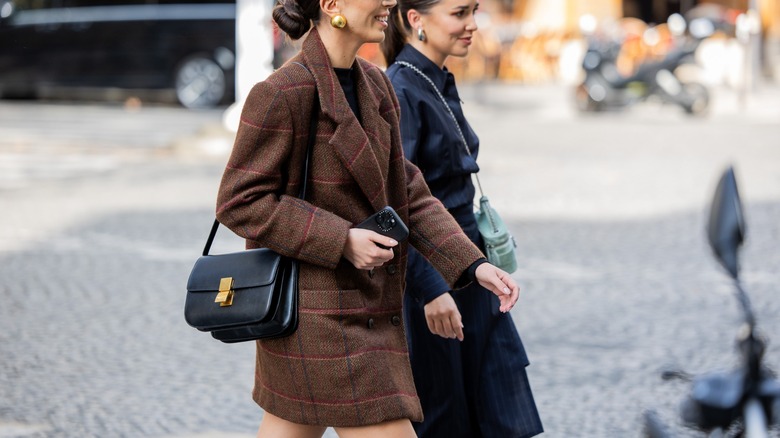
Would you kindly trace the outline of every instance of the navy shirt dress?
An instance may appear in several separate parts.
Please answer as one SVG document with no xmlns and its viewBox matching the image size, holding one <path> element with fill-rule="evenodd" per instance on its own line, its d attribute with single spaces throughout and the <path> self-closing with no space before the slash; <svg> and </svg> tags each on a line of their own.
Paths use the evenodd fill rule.
<svg viewBox="0 0 780 438">
<path fill-rule="evenodd" d="M 419 437 L 504 437 L 521 438 L 535 436 L 543 430 L 525 370 L 529 363 L 520 338 L 509 313 L 500 313 L 498 297 L 477 284 L 452 292 L 437 271 L 418 253 L 410 247 L 404 308 L 404 315 L 413 374 L 425 417 L 423 423 L 412 423 Z M 428 81 L 408 67 L 395 63 L 386 70 L 401 105 L 401 128 L 405 156 L 421 169 L 433 195 L 439 198 L 473 242 L 484 250 L 474 215 L 475 190 L 471 175 L 479 170 L 476 160 L 479 147 L 479 139 L 464 118 L 453 75 L 439 67 L 410 45 L 406 45 L 395 60 L 411 63 L 431 79 L 444 97 L 457 120 L 470 148 L 471 156 L 467 154 L 454 122 Z M 443 338 L 429 332 L 424 313 L 424 305 L 446 292 L 450 291 L 461 313 L 464 327 L 464 341 Z"/>
</svg>

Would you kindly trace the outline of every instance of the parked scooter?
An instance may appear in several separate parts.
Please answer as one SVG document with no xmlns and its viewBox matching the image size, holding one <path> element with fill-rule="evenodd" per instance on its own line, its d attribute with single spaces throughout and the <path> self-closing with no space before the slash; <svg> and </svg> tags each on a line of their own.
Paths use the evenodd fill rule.
<svg viewBox="0 0 780 438">
<path fill-rule="evenodd" d="M 690 23 L 688 35 L 677 47 L 660 60 L 642 63 L 634 74 L 623 77 L 618 71 L 616 63 L 621 46 L 619 42 L 608 40 L 604 41 L 591 37 L 582 65 L 586 75 L 583 83 L 577 87 L 575 96 L 578 108 L 582 111 L 599 111 L 624 108 L 638 102 L 644 101 L 653 96 L 660 98 L 664 102 L 668 102 L 681 106 L 687 114 L 701 114 L 708 108 L 710 98 L 708 89 L 702 84 L 697 82 L 682 82 L 675 74 L 676 69 L 683 64 L 692 61 L 693 56 L 701 41 L 714 32 L 714 26 L 704 19 L 698 19 Z"/>
<path fill-rule="evenodd" d="M 742 211 L 733 169 L 729 167 L 723 175 L 717 187 L 711 208 L 708 230 L 709 243 L 717 259 L 734 281 L 737 297 L 744 315 L 745 322 L 739 333 L 738 348 L 742 359 L 739 367 L 730 371 L 692 376 L 682 371 L 668 371 L 662 374 L 666 381 L 675 378 L 693 382 L 691 391 L 682 404 L 680 416 L 687 427 L 705 432 L 710 437 L 735 437 L 758 438 L 768 437 L 769 426 L 780 423 L 780 382 L 762 362 L 766 341 L 756 333 L 756 322 L 749 298 L 742 286 L 738 274 L 738 249 L 743 241 L 745 230 Z M 654 411 L 646 411 L 644 417 L 643 436 L 650 438 L 668 438 L 674 436 Z"/>
</svg>

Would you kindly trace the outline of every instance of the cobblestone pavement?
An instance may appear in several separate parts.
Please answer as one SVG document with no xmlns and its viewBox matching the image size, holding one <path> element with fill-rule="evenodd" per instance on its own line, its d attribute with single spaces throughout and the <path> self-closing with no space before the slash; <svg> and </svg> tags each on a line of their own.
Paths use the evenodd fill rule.
<svg viewBox="0 0 780 438">
<path fill-rule="evenodd" d="M 658 372 L 671 365 L 697 372 L 732 366 L 737 361 L 732 343 L 741 319 L 728 280 L 712 259 L 704 242 L 705 209 L 719 174 L 728 163 L 735 164 L 746 211 L 748 236 L 743 255 L 744 281 L 754 303 L 761 329 L 770 337 L 768 362 L 780 365 L 780 294 L 776 285 L 780 279 L 780 147 L 780 92 L 772 88 L 741 111 L 728 103 L 734 96 L 723 90 L 709 118 L 687 119 L 672 108 L 649 104 L 624 113 L 585 117 L 571 113 L 567 89 L 488 85 L 464 87 L 462 94 L 468 116 L 482 139 L 481 178 L 485 189 L 516 235 L 519 247 L 522 299 L 512 312 L 532 361 L 529 374 L 549 437 L 637 437 L 641 411 L 652 406 L 670 423 L 686 385 L 662 382 Z M 203 134 L 219 122 L 220 112 L 194 113 L 171 108 L 145 108 L 130 114 L 121 109 L 74 106 L 61 108 L 25 103 L 0 103 L 0 170 L 17 172 L 0 183 L 0 378 L 0 437 L 67 437 L 242 438 L 254 436 L 262 412 L 251 400 L 253 345 L 224 345 L 185 325 L 182 314 L 186 278 L 203 245 L 213 217 L 214 198 L 225 158 L 217 137 Z M 11 122 L 4 116 L 22 111 L 31 116 L 41 112 L 73 140 L 63 145 L 51 131 L 20 117 Z M 214 251 L 240 250 L 242 242 L 222 231 Z M 62 161 L 72 156 L 80 164 L 67 168 Z"/>
</svg>

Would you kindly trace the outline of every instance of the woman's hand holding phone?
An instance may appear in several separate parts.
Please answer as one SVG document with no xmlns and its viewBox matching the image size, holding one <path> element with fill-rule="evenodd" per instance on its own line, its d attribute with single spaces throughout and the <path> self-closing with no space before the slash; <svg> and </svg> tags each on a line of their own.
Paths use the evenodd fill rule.
<svg viewBox="0 0 780 438">
<path fill-rule="evenodd" d="M 394 254 L 392 248 L 399 244 L 396 240 L 373 231 L 360 228 L 353 228 L 349 230 L 344 251 L 344 257 L 353 264 L 357 269 L 368 270 L 381 266 L 393 258 Z"/>
<path fill-rule="evenodd" d="M 396 212 L 390 206 L 386 207 L 370 216 L 349 231 L 347 242 L 343 255 L 358 269 L 369 270 L 382 265 L 394 257 L 392 249 L 401 241 L 408 237 L 408 229 Z"/>
<path fill-rule="evenodd" d="M 362 222 L 354 227 L 370 230 L 393 239 L 398 242 L 404 241 L 409 236 L 409 230 L 400 217 L 391 206 L 387 206 L 370 216 Z"/>
</svg>

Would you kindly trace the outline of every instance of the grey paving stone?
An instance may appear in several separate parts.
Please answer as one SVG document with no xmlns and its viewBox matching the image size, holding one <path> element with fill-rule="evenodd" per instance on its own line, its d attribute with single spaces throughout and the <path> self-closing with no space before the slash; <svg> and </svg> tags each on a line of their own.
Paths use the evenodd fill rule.
<svg viewBox="0 0 780 438">
<path fill-rule="evenodd" d="M 494 204 L 514 232 L 519 245 L 521 301 L 512 312 L 531 360 L 529 374 L 549 437 L 637 437 L 642 410 L 654 407 L 668 423 L 675 422 L 677 405 L 687 389 L 684 383 L 662 382 L 658 374 L 666 367 L 679 366 L 696 373 L 735 365 L 734 340 L 741 319 L 729 281 L 710 256 L 704 237 L 705 209 L 718 174 L 728 162 L 736 164 L 748 222 L 748 239 L 743 254 L 744 281 L 756 308 L 760 329 L 770 337 L 766 362 L 780 365 L 780 296 L 777 291 L 780 235 L 780 126 L 764 114 L 727 114 L 725 107 L 708 119 L 688 120 L 673 112 L 648 106 L 626 113 L 584 118 L 571 113 L 564 102 L 566 89 L 484 86 L 482 102 L 473 98 L 475 89 L 463 87 L 464 108 L 482 140 L 481 179 Z M 87 126 L 75 126 L 66 137 L 93 142 L 87 152 L 20 125 L 12 130 L 0 116 L 0 160 L 12 141 L 32 143 L 13 151 L 22 155 L 92 153 L 113 164 L 98 171 L 70 172 L 67 177 L 45 178 L 47 161 L 21 160 L 6 167 L 32 166 L 18 184 L 0 185 L 0 395 L 0 437 L 254 437 L 263 412 L 251 400 L 253 345 L 224 345 L 185 325 L 182 314 L 186 277 L 203 244 L 213 218 L 214 196 L 225 158 L 175 154 L 165 140 L 190 135 L 220 116 L 163 110 L 142 115 L 161 120 L 153 134 L 116 122 L 117 111 L 89 109 L 92 119 L 106 118 L 105 129 L 93 138 Z M 221 231 L 216 251 L 239 250 L 242 242 Z M 79 123 L 47 105 L 45 117 Z M 135 136 L 124 144 L 106 143 L 113 133 Z M 0 114 L 14 113 L 15 103 L 0 103 Z M 126 154 L 147 139 L 152 146 Z M 35 113 L 34 104 L 20 109 Z"/>
</svg>

